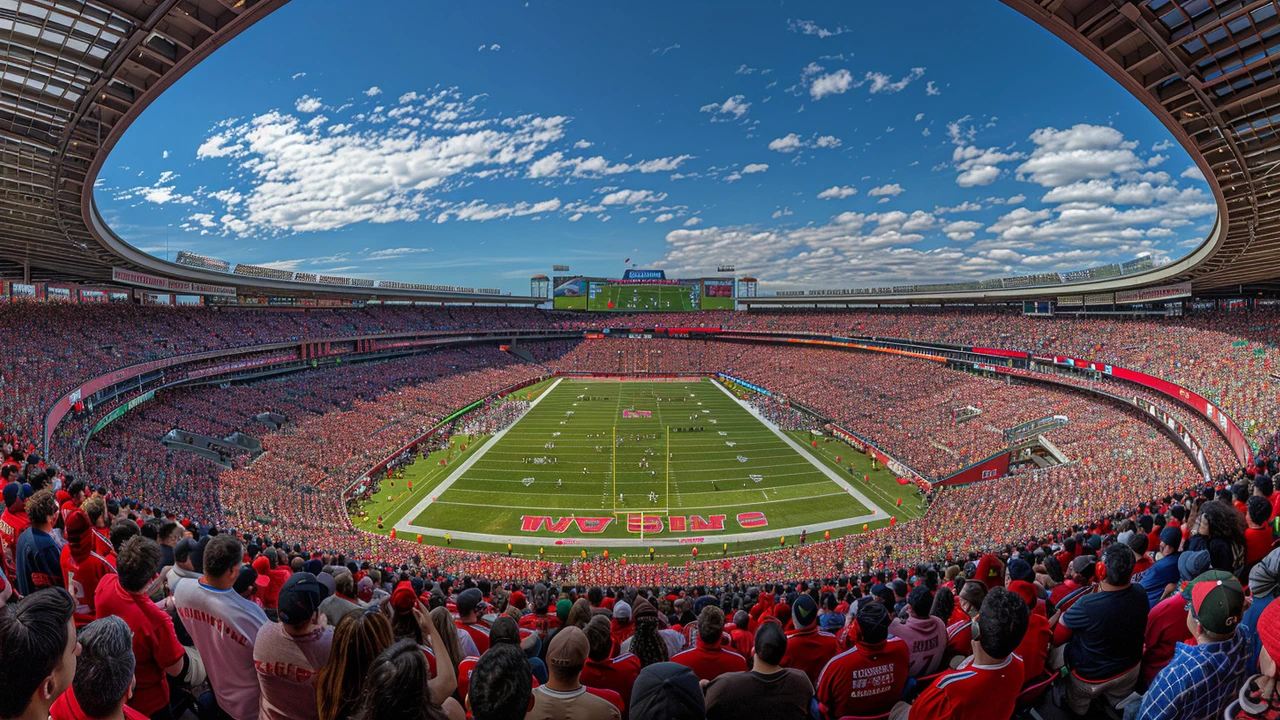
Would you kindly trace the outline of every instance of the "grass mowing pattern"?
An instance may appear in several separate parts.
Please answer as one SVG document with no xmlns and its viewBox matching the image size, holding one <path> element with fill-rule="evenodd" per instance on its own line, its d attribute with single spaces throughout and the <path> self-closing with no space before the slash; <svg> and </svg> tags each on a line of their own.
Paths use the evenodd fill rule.
<svg viewBox="0 0 1280 720">
<path fill-rule="evenodd" d="M 770 528 L 784 528 L 860 516 L 869 511 L 709 381 L 653 382 L 566 379 L 413 522 L 422 526 L 520 537 L 522 516 L 609 517 L 618 511 L 665 515 L 726 515 L 725 533 L 743 532 L 734 519 L 739 512 L 758 511 L 765 513 Z M 667 427 L 704 427 L 698 432 L 672 432 L 669 491 L 664 460 Z M 622 517 L 597 537 L 632 537 Z M 618 438 L 616 491 L 610 449 L 615 424 Z M 716 534 L 703 531 L 674 533 L 664 530 L 660 537 L 705 536 L 712 541 Z M 652 418 L 622 418 L 624 409 L 650 410 Z M 582 537 L 575 526 L 560 537 Z M 549 458 L 546 464 L 534 464 L 533 458 Z M 649 492 L 657 493 L 657 502 L 648 499 Z"/>
</svg>

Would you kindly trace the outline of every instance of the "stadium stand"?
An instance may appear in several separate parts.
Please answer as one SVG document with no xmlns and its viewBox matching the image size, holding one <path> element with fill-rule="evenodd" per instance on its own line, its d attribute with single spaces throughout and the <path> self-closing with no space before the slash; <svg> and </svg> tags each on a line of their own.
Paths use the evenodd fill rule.
<svg viewBox="0 0 1280 720">
<path fill-rule="evenodd" d="M 802 647 L 817 671 L 809 691 L 825 713 L 841 702 L 826 676 L 845 672 L 846 649 L 875 653 L 902 637 L 906 659 L 925 649 L 907 628 L 933 615 L 963 638 L 977 622 L 980 641 L 949 643 L 942 675 L 912 681 L 910 717 L 959 703 L 974 667 L 1009 670 L 984 696 L 988 707 L 1014 707 L 1021 687 L 1041 687 L 1064 664 L 1071 669 L 1061 682 L 1064 708 L 1102 713 L 1092 694 L 1107 666 L 1089 663 L 1103 653 L 1133 664 L 1108 688 L 1145 690 L 1141 714 L 1179 688 L 1196 657 L 1144 653 L 1144 635 L 1189 627 L 1221 673 L 1204 702 L 1216 703 L 1243 686 L 1245 657 L 1280 636 L 1280 611 L 1245 614 L 1243 580 L 1253 588 L 1254 606 L 1270 601 L 1280 560 L 1271 550 L 1277 417 L 1266 396 L 1275 344 L 1271 311 L 1138 321 L 1057 319 L 1043 322 L 991 310 L 680 315 L 681 324 L 767 332 L 886 337 L 1059 353 L 1123 363 L 1193 387 L 1241 418 L 1256 446 L 1258 464 L 1242 468 L 1210 424 L 1183 410 L 1178 414 L 1206 443 L 1216 476 L 1207 486 L 1184 454 L 1149 424 L 1085 390 L 1168 399 L 1108 378 L 1066 377 L 1059 387 L 1001 381 L 949 370 L 925 360 L 813 347 L 682 339 L 565 339 L 525 343 L 533 364 L 484 344 L 367 363 L 325 367 L 223 388 L 215 384 L 167 391 L 90 436 L 93 421 L 114 405 L 70 417 L 55 433 L 50 461 L 38 452 L 43 412 L 57 396 L 105 369 L 203 351 L 399 333 L 601 329 L 607 319 L 513 309 L 374 307 L 300 313 L 13 303 L 0 309 L 12 340 L 0 362 L 6 511 L 0 541 L 8 549 L 0 644 L 30 618 L 65 612 L 84 618 L 88 654 L 119 596 L 151 604 L 178 629 L 164 653 L 138 644 L 133 616 L 137 667 L 200 655 L 221 713 L 320 718 L 334 704 L 355 708 L 368 701 L 344 687 L 341 668 L 368 671 L 375 658 L 352 653 L 355 636 L 385 622 L 381 652 L 405 634 L 434 651 L 433 708 L 483 717 L 495 682 L 525 678 L 523 667 L 585 668 L 581 677 L 615 691 L 631 717 L 645 717 L 648 677 L 708 672 L 686 650 L 698 635 L 698 653 L 721 652 L 718 636 L 689 629 L 720 626 L 759 668 L 798 666 Z M 997 429 L 1055 414 L 1071 420 L 1046 433 L 1071 462 L 972 485 L 934 490 L 920 519 L 778 551 L 674 565 L 626 564 L 596 556 L 565 563 L 423 545 L 353 529 L 341 494 L 350 481 L 457 408 L 548 372 L 727 373 L 776 393 L 756 406 L 789 428 L 814 422 L 800 406 L 872 435 L 925 476 L 944 475 L 999 446 Z M 261 438 L 266 455 L 228 469 L 162 447 L 155 439 L 177 426 L 216 438 L 238 430 Z M 278 675 L 261 670 L 295 657 L 297 636 L 323 637 L 325 651 L 308 655 L 318 709 L 278 710 Z M 417 600 L 489 632 L 489 650 L 468 661 L 431 622 L 412 619 Z M 90 544 L 117 572 L 88 576 L 68 550 L 59 566 L 30 550 L 45 539 Z M 253 652 L 239 660 L 201 627 L 207 618 L 236 621 Z M 320 601 L 331 595 L 372 611 L 341 615 L 336 629 L 313 626 Z M 175 690 L 158 707 L 191 708 L 190 661 L 176 664 Z M 472 431 L 504 426 L 516 409 L 500 407 L 470 418 Z M 703 696 L 708 718 L 733 701 L 716 679 Z M 121 694 L 135 710 L 157 708 L 156 692 Z M 236 597 L 210 605 L 199 584 L 230 589 Z M 676 316 L 629 316 L 628 325 L 670 326 Z M 950 410 L 980 406 L 981 422 L 956 423 Z M 276 431 L 253 421 L 264 410 L 290 418 Z M 1114 619 L 1128 629 L 1112 638 L 1095 626 Z M 91 612 L 61 588 L 95 599 Z M 519 626 L 540 639 L 522 651 Z M 233 692 L 226 678 L 239 674 L 249 683 Z M 634 635 L 629 656 L 612 647 Z M 8 678 L 15 661 L 0 652 Z"/>
</svg>

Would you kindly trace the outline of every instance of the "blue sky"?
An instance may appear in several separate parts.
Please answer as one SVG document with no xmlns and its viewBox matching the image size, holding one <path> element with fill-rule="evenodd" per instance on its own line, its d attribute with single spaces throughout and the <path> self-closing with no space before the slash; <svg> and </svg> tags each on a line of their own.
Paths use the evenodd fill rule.
<svg viewBox="0 0 1280 720">
<path fill-rule="evenodd" d="M 1206 183 L 1165 129 L 1131 96 L 1060 41 L 997 1 L 897 3 L 852 2 L 618 3 L 538 1 L 448 3 L 382 0 L 359 14 L 333 0 L 308 0 L 288 4 L 209 58 L 151 105 L 115 148 L 98 180 L 97 201 L 114 230 L 131 243 L 163 257 L 184 249 L 236 262 L 371 278 L 527 290 L 529 275 L 568 263 L 575 274 L 617 276 L 625 259 L 682 276 L 710 275 L 723 262 L 760 277 L 764 289 L 863 287 L 1074 270 L 1149 254 L 1161 261 L 1183 255 L 1204 239 L 1216 211 Z"/>
</svg>

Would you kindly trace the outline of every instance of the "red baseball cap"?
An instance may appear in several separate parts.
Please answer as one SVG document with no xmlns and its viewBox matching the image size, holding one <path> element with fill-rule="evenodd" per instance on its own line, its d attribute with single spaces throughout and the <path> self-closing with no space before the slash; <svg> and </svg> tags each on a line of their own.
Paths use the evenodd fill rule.
<svg viewBox="0 0 1280 720">
<path fill-rule="evenodd" d="M 410 613 L 418 600 L 418 597 L 409 581 L 400 581 L 393 591 L 390 599 L 390 603 L 392 607 L 396 612 L 404 614 Z"/>
</svg>

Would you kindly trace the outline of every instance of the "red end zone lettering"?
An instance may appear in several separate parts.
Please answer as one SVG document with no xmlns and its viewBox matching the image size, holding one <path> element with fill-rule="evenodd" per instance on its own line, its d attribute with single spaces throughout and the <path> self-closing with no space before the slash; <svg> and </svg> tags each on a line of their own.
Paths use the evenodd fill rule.
<svg viewBox="0 0 1280 720">
<path fill-rule="evenodd" d="M 647 534 L 659 533 L 663 532 L 664 524 L 662 518 L 657 516 L 645 516 L 629 515 L 627 518 L 627 526 L 628 532 L 635 533 L 643 532 Z"/>
<path fill-rule="evenodd" d="M 750 512 L 740 513 L 736 516 L 737 523 L 744 529 L 758 528 L 767 526 L 768 522 L 763 512 L 755 511 Z"/>
<path fill-rule="evenodd" d="M 715 531 L 723 531 L 724 527 L 725 515 L 713 515 L 708 518 L 704 518 L 700 516 L 695 515 L 688 517 L 690 531 L 694 532 Z"/>
<path fill-rule="evenodd" d="M 583 533 L 595 533 L 602 532 L 614 518 L 580 518 L 566 517 L 558 518 L 553 522 L 551 517 L 545 516 L 522 516 L 521 532 L 538 532 L 544 528 L 551 533 L 562 534 L 572 525 L 576 524 Z"/>
</svg>

